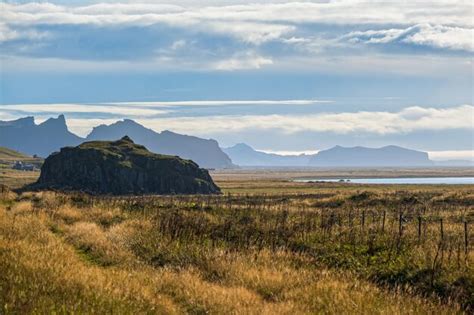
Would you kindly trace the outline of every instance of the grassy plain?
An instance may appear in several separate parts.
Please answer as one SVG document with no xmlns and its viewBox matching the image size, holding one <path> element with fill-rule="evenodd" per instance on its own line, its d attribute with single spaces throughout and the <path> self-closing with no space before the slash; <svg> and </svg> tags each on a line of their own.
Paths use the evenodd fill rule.
<svg viewBox="0 0 474 315">
<path fill-rule="evenodd" d="M 95 197 L 79 194 L 63 194 L 47 192 L 17 194 L 7 191 L 0 196 L 0 313 L 13 314 L 36 313 L 57 313 L 258 314 L 348 314 L 454 314 L 472 311 L 474 306 L 474 250 L 474 187 L 470 185 L 459 186 L 427 185 L 365 185 L 326 183 L 305 184 L 288 181 L 291 176 L 303 177 L 299 174 L 242 172 L 216 172 L 212 175 L 225 192 L 220 196 L 185 196 Z"/>
<path fill-rule="evenodd" d="M 23 171 L 13 170 L 12 167 L 15 161 L 20 161 L 24 163 L 31 164 L 35 165 L 38 169 L 41 165 L 44 159 L 31 157 L 10 149 L 4 147 L 0 147 L 0 183 L 8 186 L 12 188 L 19 188 L 27 184 L 34 182 L 38 178 L 40 173 L 39 170 L 33 171 Z"/>
</svg>

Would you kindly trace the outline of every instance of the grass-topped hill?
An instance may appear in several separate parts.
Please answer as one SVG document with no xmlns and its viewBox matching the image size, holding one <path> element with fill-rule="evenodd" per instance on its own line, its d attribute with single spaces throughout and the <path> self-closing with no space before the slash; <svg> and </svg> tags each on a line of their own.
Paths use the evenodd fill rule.
<svg viewBox="0 0 474 315">
<path fill-rule="evenodd" d="M 0 145 L 0 160 L 15 160 L 30 159 L 32 158 L 28 156 L 14 150 L 5 147 L 1 147 Z"/>
<path fill-rule="evenodd" d="M 112 194 L 116 195 L 127 194 L 200 194 L 218 193 L 219 189 L 214 183 L 206 170 L 200 168 L 197 164 L 190 160 L 185 160 L 175 156 L 161 155 L 150 152 L 144 146 L 136 144 L 127 136 L 117 141 L 98 141 L 86 142 L 76 147 L 66 147 L 48 157 L 43 165 L 40 178 L 34 187 L 51 189 L 81 191 L 97 194 Z"/>
</svg>

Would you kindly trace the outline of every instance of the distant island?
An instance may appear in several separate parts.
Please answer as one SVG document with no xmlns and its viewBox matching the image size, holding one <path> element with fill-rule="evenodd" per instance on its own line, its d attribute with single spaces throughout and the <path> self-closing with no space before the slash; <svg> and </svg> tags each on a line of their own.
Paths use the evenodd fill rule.
<svg viewBox="0 0 474 315">
<path fill-rule="evenodd" d="M 268 153 L 256 150 L 244 143 L 240 143 L 228 148 L 223 148 L 235 164 L 246 167 L 421 167 L 444 166 L 473 166 L 472 162 L 463 160 L 449 161 L 433 161 L 429 159 L 428 153 L 392 145 L 379 148 L 369 148 L 360 146 L 352 147 L 346 147 L 338 146 L 325 150 L 320 151 L 315 154 L 283 155 L 272 153 Z"/>
</svg>

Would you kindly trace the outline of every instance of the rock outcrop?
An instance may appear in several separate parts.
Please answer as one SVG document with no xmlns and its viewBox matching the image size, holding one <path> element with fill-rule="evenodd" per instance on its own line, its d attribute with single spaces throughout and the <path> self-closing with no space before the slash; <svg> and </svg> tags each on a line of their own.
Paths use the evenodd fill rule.
<svg viewBox="0 0 474 315">
<path fill-rule="evenodd" d="M 43 164 L 40 177 L 34 187 L 38 189 L 52 189 L 70 191 L 81 191 L 96 194 L 126 195 L 131 194 L 212 194 L 220 192 L 207 171 L 201 168 L 191 160 L 185 160 L 176 156 L 162 155 L 150 152 L 143 146 L 134 143 L 129 137 L 126 136 L 117 141 L 96 141 L 86 142 L 76 147 L 66 147 L 48 157 Z"/>
</svg>

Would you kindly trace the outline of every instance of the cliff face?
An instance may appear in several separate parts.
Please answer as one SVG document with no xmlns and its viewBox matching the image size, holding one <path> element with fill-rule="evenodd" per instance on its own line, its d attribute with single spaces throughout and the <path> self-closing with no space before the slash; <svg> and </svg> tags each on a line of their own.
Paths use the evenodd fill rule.
<svg viewBox="0 0 474 315">
<path fill-rule="evenodd" d="M 193 161 L 182 159 L 178 157 L 151 153 L 143 146 L 135 144 L 130 138 L 125 137 L 117 141 L 98 141 L 86 142 L 76 147 L 70 147 L 62 148 L 60 152 L 53 154 L 46 159 L 41 171 L 40 177 L 35 186 L 39 188 L 80 191 L 96 194 L 111 194 L 116 195 L 137 194 L 212 194 L 220 192 L 207 171 L 198 167 Z"/>
</svg>

